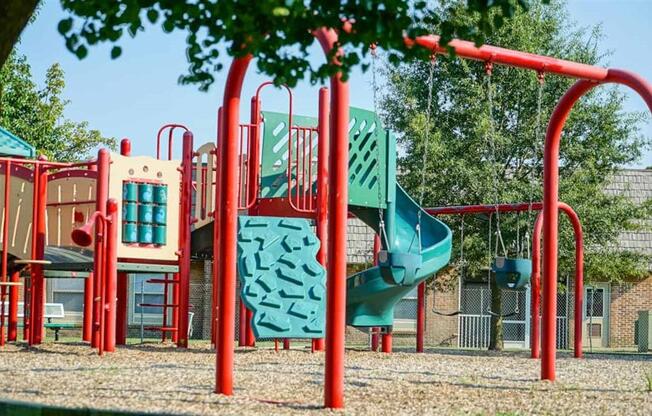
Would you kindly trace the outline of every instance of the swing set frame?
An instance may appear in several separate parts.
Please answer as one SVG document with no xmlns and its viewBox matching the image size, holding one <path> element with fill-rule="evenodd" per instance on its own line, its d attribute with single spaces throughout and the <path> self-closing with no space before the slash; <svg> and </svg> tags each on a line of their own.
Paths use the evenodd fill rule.
<svg viewBox="0 0 652 416">
<path fill-rule="evenodd" d="M 558 241 L 559 175 L 559 150 L 562 130 L 573 106 L 581 97 L 595 87 L 605 83 L 618 83 L 629 87 L 641 95 L 652 112 L 652 85 L 641 77 L 631 72 L 594 66 L 486 45 L 477 47 L 474 43 L 455 39 L 441 46 L 439 36 L 429 35 L 414 39 L 404 38 L 405 44 L 426 48 L 433 54 L 448 54 L 452 50 L 457 57 L 481 61 L 490 66 L 497 64 L 537 71 L 538 75 L 551 73 L 579 79 L 560 100 L 550 119 L 545 140 L 544 163 L 542 229 L 543 233 L 543 298 L 541 379 L 555 380 Z M 215 393 L 233 395 L 236 265 L 236 248 L 238 205 L 238 145 L 239 109 L 242 86 L 252 55 L 247 55 L 235 58 L 229 70 L 224 91 L 221 138 L 217 145 L 221 161 L 218 166 L 218 189 L 215 203 L 214 258 L 220 260 L 214 271 L 215 287 L 220 287 L 217 306 L 216 379 Z M 331 408 L 344 408 L 344 376 L 346 293 L 346 252 L 348 205 L 348 157 L 349 85 L 339 72 L 331 78 L 328 202 L 327 206 L 328 226 L 326 249 L 328 257 L 324 393 L 324 406 Z M 333 48 L 339 48 L 337 30 L 322 28 L 313 32 L 327 58 L 337 64 L 343 52 L 339 49 L 332 54 Z M 352 30 L 352 22 L 345 22 L 342 30 Z"/>
</svg>

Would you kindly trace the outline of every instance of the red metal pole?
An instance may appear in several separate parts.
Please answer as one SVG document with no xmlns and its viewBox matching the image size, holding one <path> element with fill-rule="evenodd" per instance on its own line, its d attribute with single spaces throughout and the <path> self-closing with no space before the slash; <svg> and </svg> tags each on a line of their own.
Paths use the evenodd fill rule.
<svg viewBox="0 0 652 416">
<path fill-rule="evenodd" d="M 128 287 L 129 277 L 127 273 L 121 272 L 117 274 L 117 291 L 116 314 L 116 345 L 125 345 L 128 331 Z"/>
<path fill-rule="evenodd" d="M 542 368 L 541 379 L 555 380 L 556 326 L 557 264 L 558 211 L 559 151 L 562 130 L 573 106 L 583 95 L 599 84 L 584 80 L 579 80 L 571 87 L 560 100 L 551 117 L 547 131 L 544 152 L 544 216 L 543 225 L 544 233 L 543 256 L 543 278 L 544 288 L 543 311 L 543 335 Z M 652 86 L 644 79 L 637 75 L 626 71 L 610 69 L 603 82 L 623 84 L 635 90 L 644 100 L 652 112 Z"/>
<path fill-rule="evenodd" d="M 317 145 L 317 202 L 316 233 L 320 243 L 320 248 L 317 254 L 317 260 L 325 269 L 327 268 L 328 222 L 328 155 L 330 138 L 329 121 L 329 111 L 330 101 L 328 88 L 322 87 L 319 92 L 318 140 Z M 323 338 L 313 340 L 313 349 L 316 351 L 323 351 L 325 347 L 325 343 Z"/>
<path fill-rule="evenodd" d="M 424 349 L 425 316 L 425 293 L 426 285 L 425 287 L 425 281 L 418 284 L 417 307 L 417 321 L 416 348 L 416 352 L 422 353 Z"/>
<path fill-rule="evenodd" d="M 605 68 L 544 56 L 487 45 L 478 47 L 472 42 L 454 39 L 445 46 L 439 44 L 440 37 L 436 35 L 419 36 L 414 40 L 405 38 L 406 44 L 416 44 L 429 49 L 432 53 L 449 54 L 449 48 L 453 49 L 458 57 L 489 62 L 522 68 L 568 76 L 576 78 L 582 78 L 595 81 L 600 81 L 606 79 L 608 70 Z"/>
<path fill-rule="evenodd" d="M 9 294 L 9 309 L 8 332 L 8 341 L 17 341 L 18 314 L 18 309 L 19 289 L 17 285 L 15 285 L 10 287 Z M 20 272 L 17 271 L 12 273 L 10 281 L 17 284 L 19 282 Z"/>
<path fill-rule="evenodd" d="M 107 203 L 107 215 L 105 231 L 106 247 L 104 290 L 105 295 L 104 300 L 104 329 L 103 333 L 104 351 L 109 352 L 114 352 L 116 343 L 116 310 L 117 288 L 117 226 L 118 228 L 117 202 L 113 199 L 109 199 Z"/>
<path fill-rule="evenodd" d="M 538 211 L 542 209 L 543 205 L 541 202 L 534 202 L 532 203 L 493 204 L 470 205 L 452 206 L 425 208 L 425 211 L 431 215 L 451 215 L 474 214 L 489 214 L 497 212 L 522 212 L 531 210 Z"/>
<path fill-rule="evenodd" d="M 378 351 L 380 339 L 380 327 L 373 327 L 371 330 L 371 350 L 375 352 Z M 379 234 L 375 234 L 374 238 L 373 253 L 373 261 L 374 265 L 378 265 L 378 256 L 381 249 L 381 240 Z"/>
<path fill-rule="evenodd" d="M 583 302 L 583 265 L 584 259 L 583 236 L 582 226 L 579 217 L 570 206 L 560 201 L 559 207 L 568 217 L 574 229 L 575 243 L 575 274 L 574 295 L 575 299 L 574 306 L 574 358 L 582 358 L 582 324 Z"/>
<path fill-rule="evenodd" d="M 393 348 L 392 343 L 392 334 L 391 329 L 388 329 L 387 332 L 382 334 L 382 352 L 385 353 L 391 353 Z"/>
<path fill-rule="evenodd" d="M 24 303 L 23 308 L 23 323 L 24 327 L 23 334 L 23 339 L 28 341 L 29 346 L 33 343 L 32 333 L 33 319 L 33 311 L 36 275 L 36 269 L 30 266 L 30 284 L 25 287 Z M 32 259 L 36 258 L 38 234 L 37 233 L 38 202 L 39 196 L 39 187 L 40 171 L 43 169 L 40 162 L 34 165 L 33 176 L 34 180 L 33 189 L 32 223 L 31 238 L 31 255 Z"/>
<path fill-rule="evenodd" d="M 346 254 L 348 207 L 348 153 L 349 137 L 348 133 L 349 117 L 349 91 L 348 84 L 342 80 L 340 73 L 331 78 L 331 129 L 329 178 L 329 199 L 328 244 L 327 248 L 328 258 L 326 327 L 326 340 L 324 398 L 325 407 L 341 409 L 344 405 L 344 376 L 346 313 Z M 327 56 L 337 43 L 337 34 L 334 30 L 318 29 L 315 34 Z M 332 59 L 338 63 L 339 51 Z"/>
<path fill-rule="evenodd" d="M 93 315 L 93 299 L 94 281 L 95 279 L 94 272 L 90 272 L 88 276 L 84 282 L 84 303 L 83 312 L 82 335 L 82 341 L 90 342 L 92 338 L 93 324 L 92 313 Z"/>
<path fill-rule="evenodd" d="M 238 335 L 238 346 L 243 347 L 241 346 L 246 346 L 246 338 L 247 324 L 246 309 L 243 301 L 240 295 L 239 299 L 238 318 L 239 316 Z"/>
<path fill-rule="evenodd" d="M 283 349 L 286 350 L 290 350 L 290 339 L 286 338 L 284 338 L 283 341 Z"/>
<path fill-rule="evenodd" d="M 530 340 L 531 358 L 540 358 L 540 346 L 541 324 L 540 312 L 541 306 L 541 288 L 540 257 L 541 235 L 543 224 L 543 212 L 539 212 L 534 223 L 534 229 L 532 239 L 532 263 L 531 286 L 531 331 Z"/>
<path fill-rule="evenodd" d="M 5 179 L 4 200 L 3 209 L 4 209 L 2 241 L 2 263 L 1 280 L 4 284 L 8 279 L 8 253 L 9 223 L 11 175 L 11 161 L 7 160 L 5 163 Z M 7 292 L 7 286 L 2 286 L 0 289 L 0 346 L 5 346 L 5 335 L 4 331 L 5 321 L 5 300 Z"/>
<path fill-rule="evenodd" d="M 253 331 L 253 311 L 247 309 L 246 312 L 246 346 L 251 347 L 255 347 L 255 335 Z"/>
<path fill-rule="evenodd" d="M 100 330 L 100 325 L 102 318 L 102 311 L 101 296 L 103 288 L 104 274 L 104 246 L 103 225 L 96 222 L 95 229 L 94 264 L 93 283 L 93 312 L 92 319 L 93 325 L 91 337 L 91 347 L 95 348 L 99 348 L 101 343 Z M 106 210 L 108 199 L 108 191 L 110 164 L 110 157 L 107 149 L 99 149 L 97 160 L 98 170 L 96 184 L 96 209 L 102 217 L 106 217 Z"/>
<path fill-rule="evenodd" d="M 192 181 L 193 135 L 190 131 L 186 131 L 183 135 L 182 168 L 182 184 L 180 221 L 179 236 L 179 245 L 180 251 L 178 285 L 178 307 L 177 346 L 180 348 L 187 348 L 188 344 L 188 330 L 190 282 L 191 229 L 192 219 Z"/>
<path fill-rule="evenodd" d="M 216 159 L 215 186 L 215 191 L 214 196 L 216 204 L 212 213 L 213 217 L 213 261 L 211 270 L 213 275 L 211 315 L 211 338 L 212 344 L 216 349 L 217 341 L 217 329 L 219 294 L 219 285 L 220 281 L 219 274 L 219 269 L 220 237 L 219 232 L 221 228 L 221 224 L 219 210 L 217 203 L 220 199 L 223 161 L 222 157 L 223 153 L 222 146 L 223 130 L 224 126 L 223 119 L 223 109 L 220 107 L 218 111 L 217 134 L 217 140 L 215 154 L 210 156 Z"/>
<path fill-rule="evenodd" d="M 219 248 L 219 252 L 214 252 L 214 258 L 218 259 L 217 266 L 220 283 L 219 292 L 219 318 L 217 324 L 216 363 L 216 385 L 215 392 L 227 395 L 233 395 L 233 364 L 235 307 L 236 285 L 236 252 L 239 178 L 238 171 L 238 145 L 239 107 L 241 90 L 245 72 L 252 57 L 248 55 L 234 60 L 229 71 L 225 88 L 223 107 L 223 140 L 219 140 L 222 163 L 218 168 L 221 173 L 221 188 L 216 197 L 216 207 L 220 220 L 218 235 L 220 242 L 219 246 L 214 242 L 214 246 Z"/>
<path fill-rule="evenodd" d="M 129 275 L 123 272 L 117 273 L 117 292 L 116 315 L 116 345 L 125 345 L 128 329 L 128 291 Z M 127 138 L 122 138 L 120 145 L 120 153 L 124 156 L 131 156 L 131 141 Z"/>
<path fill-rule="evenodd" d="M 31 330 L 32 345 L 37 344 L 41 344 L 44 336 L 45 285 L 43 266 L 40 264 L 34 264 L 30 267 L 34 270 L 34 275 L 33 297 L 34 303 L 30 305 L 31 315 L 33 316 Z M 31 256 L 37 260 L 43 260 L 44 256 L 46 237 L 46 214 L 47 192 L 48 174 L 46 169 L 39 170 L 37 209 L 37 215 L 35 220 L 36 236 L 35 253 Z M 46 160 L 44 156 L 40 156 L 39 160 Z"/>
</svg>

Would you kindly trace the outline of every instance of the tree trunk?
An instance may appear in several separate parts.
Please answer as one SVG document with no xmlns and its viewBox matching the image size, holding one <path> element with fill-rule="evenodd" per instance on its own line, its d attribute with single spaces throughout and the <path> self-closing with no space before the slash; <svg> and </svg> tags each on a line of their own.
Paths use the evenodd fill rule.
<svg viewBox="0 0 652 416">
<path fill-rule="evenodd" d="M 503 323 L 501 314 L 502 312 L 502 306 L 501 291 L 497 284 L 495 277 L 490 277 L 491 295 L 491 311 L 498 315 L 498 316 L 491 315 L 490 330 L 490 337 L 489 350 L 500 351 L 504 350 L 503 329 Z"/>
<path fill-rule="evenodd" d="M 18 39 L 22 31 L 29 21 L 37 6 L 40 0 L 0 0 L 0 67 L 4 64 L 6 60 Z"/>
</svg>

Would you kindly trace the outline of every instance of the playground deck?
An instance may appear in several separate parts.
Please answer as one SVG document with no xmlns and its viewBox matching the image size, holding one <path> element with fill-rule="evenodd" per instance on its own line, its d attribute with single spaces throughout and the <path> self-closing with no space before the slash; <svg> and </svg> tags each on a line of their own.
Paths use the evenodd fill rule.
<svg viewBox="0 0 652 416">
<path fill-rule="evenodd" d="M 235 394 L 231 398 L 213 394 L 215 356 L 206 343 L 192 344 L 190 351 L 180 351 L 174 347 L 151 344 L 118 348 L 116 352 L 99 359 L 87 346 L 49 343 L 33 348 L 27 354 L 21 346 L 8 345 L 0 356 L 0 398 L 75 407 L 85 407 L 182 414 L 270 414 L 333 413 L 322 408 L 323 354 L 312 354 L 307 351 L 238 350 L 235 356 Z M 399 352 L 388 355 L 348 349 L 346 359 L 346 414 L 374 415 L 419 414 L 558 414 L 649 415 L 652 409 L 652 394 L 648 390 L 645 374 L 652 374 L 652 363 L 646 355 L 590 355 L 581 361 L 564 354 L 560 356 L 556 384 L 539 381 L 539 362 L 528 358 L 525 353 L 500 353 L 442 350 L 420 354 Z"/>
</svg>

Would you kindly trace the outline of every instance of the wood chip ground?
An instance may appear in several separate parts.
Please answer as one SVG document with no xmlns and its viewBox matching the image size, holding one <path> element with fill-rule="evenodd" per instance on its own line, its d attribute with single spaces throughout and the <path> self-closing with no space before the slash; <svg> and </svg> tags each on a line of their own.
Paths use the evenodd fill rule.
<svg viewBox="0 0 652 416">
<path fill-rule="evenodd" d="M 558 380 L 554 383 L 539 381 L 539 361 L 530 359 L 526 353 L 497 353 L 445 350 L 436 350 L 423 354 L 396 352 L 390 355 L 353 350 L 346 351 L 346 411 L 334 412 L 322 408 L 324 353 L 312 354 L 302 348 L 277 353 L 270 349 L 238 350 L 235 355 L 235 394 L 231 398 L 213 394 L 215 355 L 206 344 L 195 344 L 185 352 L 170 346 L 151 344 L 122 347 L 115 353 L 99 357 L 87 346 L 79 344 L 49 343 L 30 350 L 21 345 L 9 345 L 0 350 L 0 398 L 76 407 L 129 410 L 146 413 L 167 413 L 189 415 L 220 414 L 241 415 L 245 414 L 278 415 L 302 414 L 401 415 L 405 414 L 460 415 L 528 414 L 545 415 L 652 415 L 652 392 L 648 391 L 646 373 L 652 375 L 652 357 L 648 355 L 590 355 L 580 361 L 560 353 L 557 370 Z"/>
</svg>

